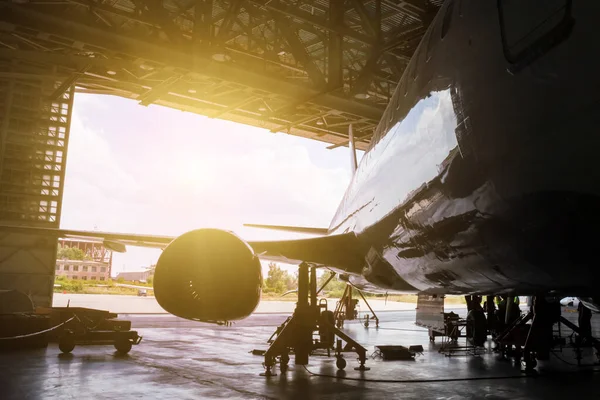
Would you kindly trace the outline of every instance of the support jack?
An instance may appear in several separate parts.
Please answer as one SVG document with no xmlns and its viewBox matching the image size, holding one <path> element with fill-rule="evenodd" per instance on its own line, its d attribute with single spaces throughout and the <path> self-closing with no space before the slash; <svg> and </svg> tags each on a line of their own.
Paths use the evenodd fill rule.
<svg viewBox="0 0 600 400">
<path fill-rule="evenodd" d="M 298 287 L 298 302 L 292 316 L 285 321 L 269 339 L 270 345 L 264 355 L 264 364 L 265 372 L 259 375 L 268 377 L 277 375 L 274 369 L 278 362 L 282 373 L 287 372 L 290 354 L 294 354 L 296 365 L 306 365 L 313 351 L 319 349 L 327 350 L 328 357 L 334 350 L 337 369 L 344 369 L 347 363 L 342 353 L 350 351 L 357 353 L 360 365 L 357 370 L 365 371 L 369 369 L 365 365 L 367 354 L 367 350 L 335 325 L 334 313 L 327 310 L 327 302 L 317 302 L 317 287 L 316 268 L 304 263 L 299 266 Z M 319 338 L 313 338 L 316 332 Z M 343 347 L 342 342 L 346 343 Z"/>
<path fill-rule="evenodd" d="M 354 299 L 352 293 L 352 286 L 348 284 L 345 289 L 341 299 L 337 303 L 334 313 L 334 317 L 337 328 L 343 328 L 344 321 L 349 320 L 353 320 L 358 318 L 358 312 L 356 308 L 358 304 L 358 299 Z M 375 320 L 375 325 L 377 329 L 379 326 L 379 319 L 362 292 L 358 290 L 360 296 L 368 308 L 372 315 L 367 314 L 364 319 L 363 324 L 365 328 L 369 328 L 371 320 Z"/>
</svg>

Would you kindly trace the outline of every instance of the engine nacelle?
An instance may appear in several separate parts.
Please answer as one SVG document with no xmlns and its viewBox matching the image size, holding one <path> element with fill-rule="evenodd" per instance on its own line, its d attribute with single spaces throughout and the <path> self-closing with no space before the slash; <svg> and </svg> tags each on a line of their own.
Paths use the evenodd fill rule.
<svg viewBox="0 0 600 400">
<path fill-rule="evenodd" d="M 199 229 L 183 234 L 170 243 L 160 256 L 156 266 L 153 285 L 156 299 L 163 309 L 175 315 L 187 319 L 213 322 L 238 320 L 249 316 L 256 308 L 260 300 L 262 281 L 261 263 L 248 244 L 232 233 L 215 229 Z"/>
</svg>

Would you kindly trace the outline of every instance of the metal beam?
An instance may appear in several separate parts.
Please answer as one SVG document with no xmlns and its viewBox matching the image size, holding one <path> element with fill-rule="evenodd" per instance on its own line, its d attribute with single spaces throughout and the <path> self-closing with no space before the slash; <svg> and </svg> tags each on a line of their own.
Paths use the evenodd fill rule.
<svg viewBox="0 0 600 400">
<path fill-rule="evenodd" d="M 80 77 L 92 67 L 92 64 L 88 64 L 78 70 L 78 72 L 72 74 L 62 82 L 48 98 L 50 101 L 54 101 L 65 93 Z"/>
<path fill-rule="evenodd" d="M 343 86 L 343 35 L 335 31 L 329 31 L 328 50 L 328 84 L 330 88 L 339 87 Z M 337 29 L 344 26 L 344 16 L 345 12 L 343 2 L 339 1 L 330 1 L 329 17 L 329 21 L 332 29 Z"/>
<path fill-rule="evenodd" d="M 411 40 L 422 37 L 425 32 L 427 27 L 419 23 L 414 24 L 406 25 L 400 27 L 392 32 L 388 32 L 387 36 L 390 38 L 382 45 L 382 52 L 391 52 L 395 48 Z M 390 53 L 397 56 L 399 55 L 395 53 Z M 409 59 L 411 57 L 406 57 Z"/>
<path fill-rule="evenodd" d="M 328 146 L 327 149 L 336 149 L 334 148 L 349 146 L 350 140 L 348 139 L 333 145 Z M 354 138 L 355 142 L 368 138 L 372 136 L 372 133 L 368 133 L 368 134 L 357 137 Z"/>
<path fill-rule="evenodd" d="M 326 112 L 322 112 L 316 115 L 312 115 L 308 116 L 296 121 L 294 121 L 288 124 L 282 125 L 279 126 L 271 129 L 270 132 L 274 133 L 279 132 L 283 130 L 288 130 L 296 126 L 309 122 L 316 120 L 325 116 L 329 114 L 331 112 L 327 111 Z"/>
<path fill-rule="evenodd" d="M 423 21 L 424 14 L 425 16 L 428 8 L 427 4 L 429 1 L 425 0 L 404 0 L 398 4 L 395 0 L 381 0 L 387 6 L 398 12 L 404 13 L 416 19 Z M 406 8 L 406 5 L 410 5 L 414 9 Z"/>
<path fill-rule="evenodd" d="M 151 89 L 146 92 L 142 94 L 138 97 L 139 103 L 140 105 L 147 106 L 151 104 L 162 96 L 162 95 L 167 94 L 174 84 L 178 82 L 182 78 L 179 76 L 173 76 L 158 84 Z"/>
<path fill-rule="evenodd" d="M 399 60 L 389 55 L 389 53 L 383 54 L 383 58 L 392 71 L 393 74 L 398 77 L 398 80 L 392 82 L 388 79 L 388 84 L 392 84 L 395 87 L 398 83 L 399 79 L 402 75 L 408 63 L 407 61 L 399 62 Z"/>
<path fill-rule="evenodd" d="M 360 17 L 360 21 L 361 25 L 366 32 L 371 36 L 375 37 L 377 33 L 377 30 L 374 23 L 372 16 L 369 15 L 365 6 L 363 3 L 363 0 L 352 0 L 351 3 L 354 7 L 354 9 Z M 335 3 L 330 1 L 330 8 L 332 3 Z"/>
<path fill-rule="evenodd" d="M 162 0 L 140 0 L 140 2 L 144 4 L 147 11 L 152 17 L 161 27 L 172 43 L 178 45 L 182 43 L 183 38 L 182 33 L 179 28 L 171 19 L 167 10 L 162 5 Z"/>
<path fill-rule="evenodd" d="M 365 123 L 369 121 L 368 120 L 363 118 L 364 119 L 354 120 L 348 120 L 341 122 L 327 124 L 327 128 L 340 127 L 347 126 L 350 124 L 354 124 L 355 126 L 361 123 Z M 359 138 L 355 138 L 355 140 L 357 139 Z"/>
<path fill-rule="evenodd" d="M 199 56 L 195 57 L 188 52 L 128 37 L 74 21 L 34 11 L 34 8 L 10 3 L 0 3 L 0 20 L 7 21 L 1 26 L 6 30 L 11 31 L 11 26 L 16 23 L 55 35 L 70 38 L 102 48 L 173 67 L 180 68 L 206 76 L 221 79 L 283 96 L 287 98 L 309 98 L 315 95 L 314 104 L 377 120 L 382 116 L 382 107 L 362 103 L 330 93 L 322 94 L 319 90 L 280 79 L 276 77 L 250 71 L 246 68 L 227 63 L 218 63 Z M 66 56 L 44 52 L 24 52 L 33 56 L 32 61 L 39 61 L 45 57 L 55 56 L 53 63 L 60 65 L 77 61 L 80 67 L 90 62 L 106 65 L 123 63 L 123 60 L 102 60 L 98 57 L 90 61 L 89 57 Z M 15 50 L 5 49 L 1 52 L 11 52 Z"/>
<path fill-rule="evenodd" d="M 234 111 L 239 108 L 250 104 L 259 99 L 255 96 L 251 96 L 251 97 L 245 99 L 237 103 L 218 111 L 211 115 L 209 115 L 209 118 L 217 118 L 227 113 Z"/>
<path fill-rule="evenodd" d="M 375 35 L 378 45 L 381 41 L 381 23 L 382 19 L 381 4 L 381 0 L 375 0 L 375 16 L 374 23 Z"/>
<path fill-rule="evenodd" d="M 194 43 L 194 49 L 199 47 L 205 50 L 211 46 L 211 34 L 212 14 L 213 0 L 196 0 L 196 4 L 194 10 L 194 21 L 192 39 Z"/>
<path fill-rule="evenodd" d="M 225 40 L 225 36 L 230 32 L 231 27 L 237 16 L 241 4 L 241 0 L 230 0 L 229 6 L 227 12 L 223 21 L 220 27 L 216 37 L 217 41 L 221 42 Z"/>
<path fill-rule="evenodd" d="M 292 7 L 275 0 L 246 0 L 247 2 L 271 11 L 277 12 L 310 24 L 317 27 L 338 33 L 363 43 L 371 45 L 375 43 L 375 39 L 373 38 L 355 31 L 345 26 L 336 28 L 335 30 L 329 26 L 328 21 L 303 10 L 297 7 Z"/>
<path fill-rule="evenodd" d="M 366 94 L 369 86 L 372 81 L 376 70 L 378 65 L 379 60 L 382 54 L 378 48 L 373 48 L 367 61 L 356 80 L 352 86 L 350 93 L 353 95 L 363 93 L 361 94 Z"/>
<path fill-rule="evenodd" d="M 258 7 L 286 15 L 307 23 L 306 29 L 310 31 L 310 27 L 317 27 L 331 32 L 340 34 L 364 44 L 373 45 L 377 42 L 376 38 L 371 36 L 362 34 L 349 28 L 344 25 L 333 27 L 329 24 L 329 21 L 315 16 L 303 10 L 285 5 L 276 1 L 266 0 L 247 0 L 248 3 L 253 4 Z M 93 0 L 88 1 L 84 0 L 65 0 L 71 3 L 78 4 L 87 7 L 91 7 L 95 10 L 113 14 L 142 24 L 146 24 L 154 27 L 161 26 L 164 28 L 163 24 L 157 21 L 149 21 L 139 17 L 137 14 L 130 12 L 120 10 L 113 7 L 101 4 Z M 383 2 L 389 6 L 393 6 L 399 12 L 404 12 L 411 14 L 410 10 L 405 10 L 388 1 Z M 197 0 L 205 3 L 208 7 L 212 7 L 212 0 Z M 252 7 L 247 7 L 248 12 Z M 216 21 L 211 19 L 211 24 Z M 391 55 L 398 56 L 397 54 L 391 53 Z M 224 16 L 221 16 L 215 20 L 218 20 Z M 229 14 L 227 12 L 225 19 Z M 337 3 L 333 1 L 330 3 Z"/>
<path fill-rule="evenodd" d="M 0 178 L 2 177 L 2 173 L 5 161 L 5 157 L 6 143 L 8 135 L 8 131 L 10 120 L 10 113 L 12 110 L 13 93 L 15 84 L 15 80 L 11 79 L 9 82 L 5 92 L 4 107 L 4 113 L 0 127 Z M 11 70 L 15 68 L 12 65 Z"/>
<path fill-rule="evenodd" d="M 296 61 L 302 64 L 314 86 L 318 88 L 322 88 L 326 86 L 326 81 L 321 70 L 315 63 L 313 58 L 309 55 L 299 37 L 298 32 L 294 27 L 292 21 L 288 18 L 277 16 L 275 17 L 278 29 L 282 33 L 286 40 Z"/>
<path fill-rule="evenodd" d="M 265 117 L 269 118 L 278 117 L 283 114 L 294 111 L 298 106 L 311 102 L 319 105 L 318 99 L 323 96 L 327 94 L 340 88 L 341 87 L 333 88 L 321 92 L 315 93 L 305 97 L 300 98 L 284 106 L 272 111 L 271 113 L 265 116 Z"/>
<path fill-rule="evenodd" d="M 101 4 L 94 0 L 66 0 L 67 2 L 79 5 L 88 8 L 90 8 L 96 11 L 100 11 L 131 20 L 141 24 L 148 25 L 154 27 L 160 27 L 156 23 L 145 20 L 139 17 L 138 14 L 120 10 L 113 7 Z"/>
</svg>

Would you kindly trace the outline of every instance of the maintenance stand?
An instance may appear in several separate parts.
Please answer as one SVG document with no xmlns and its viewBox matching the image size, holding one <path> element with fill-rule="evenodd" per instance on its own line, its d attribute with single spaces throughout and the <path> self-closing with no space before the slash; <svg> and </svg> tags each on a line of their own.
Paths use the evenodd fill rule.
<svg viewBox="0 0 600 400">
<path fill-rule="evenodd" d="M 354 320 L 358 318 L 358 312 L 356 308 L 358 304 L 358 299 L 353 298 L 353 285 L 347 284 L 341 299 L 337 302 L 335 311 L 334 312 L 334 318 L 336 326 L 339 328 L 343 328 L 344 321 L 349 320 Z M 360 290 L 356 290 L 368 308 L 372 315 L 368 314 L 364 317 L 363 325 L 367 328 L 369 327 L 371 319 L 375 320 L 375 326 L 379 328 L 379 319 L 367 300 Z"/>
<path fill-rule="evenodd" d="M 370 369 L 365 366 L 367 355 L 367 350 L 344 332 L 335 326 L 334 312 L 327 310 L 327 302 L 317 302 L 317 284 L 316 267 L 303 263 L 299 265 L 298 286 L 298 301 L 293 315 L 282 324 L 271 338 L 276 336 L 264 354 L 264 363 L 265 371 L 261 376 L 276 376 L 273 368 L 279 361 L 281 373 L 287 371 L 290 354 L 295 354 L 295 365 L 308 365 L 309 356 L 314 350 L 321 349 L 327 350 L 327 355 L 331 356 L 331 350 L 335 351 L 336 365 L 340 370 L 346 368 L 346 361 L 343 357 L 342 352 L 347 351 L 357 352 L 360 365 L 355 370 L 365 371 Z M 315 333 L 319 336 L 313 339 Z M 347 343 L 342 347 L 342 341 Z"/>
</svg>

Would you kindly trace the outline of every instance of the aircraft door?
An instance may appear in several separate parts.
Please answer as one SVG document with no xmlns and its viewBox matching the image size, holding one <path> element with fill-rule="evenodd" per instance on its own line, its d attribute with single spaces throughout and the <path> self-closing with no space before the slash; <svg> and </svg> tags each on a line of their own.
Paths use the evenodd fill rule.
<svg viewBox="0 0 600 400">
<path fill-rule="evenodd" d="M 562 42 L 570 35 L 574 22 L 572 15 L 572 0 L 498 0 L 498 11 L 504 56 L 510 64 L 508 71 L 514 74 L 518 72 Z"/>
</svg>

